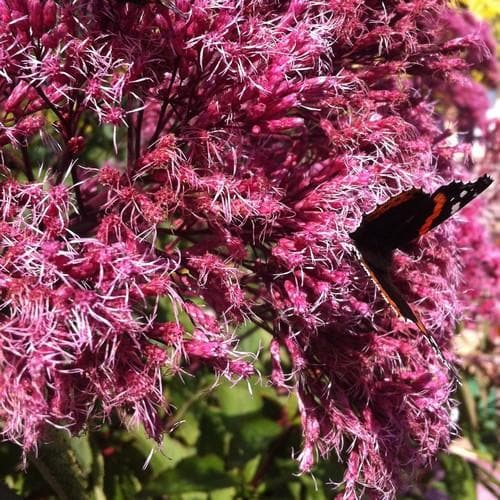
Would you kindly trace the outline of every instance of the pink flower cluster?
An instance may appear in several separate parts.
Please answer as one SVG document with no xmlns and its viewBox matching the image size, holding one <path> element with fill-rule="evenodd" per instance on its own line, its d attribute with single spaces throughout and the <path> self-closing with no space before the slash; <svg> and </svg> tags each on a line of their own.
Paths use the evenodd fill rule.
<svg viewBox="0 0 500 500">
<path fill-rule="evenodd" d="M 191 0 L 136 2 L 109 0 L 0 0 L 0 135 L 2 179 L 0 190 L 0 412 L 3 437 L 20 442 L 27 451 L 37 446 L 47 425 L 64 426 L 74 434 L 115 409 L 127 422 L 140 422 L 158 441 L 165 430 L 158 410 L 169 407 L 162 393 L 162 372 L 173 376 L 206 368 L 235 380 L 253 374 L 251 354 L 238 351 L 235 329 L 248 320 L 271 332 L 272 383 L 298 396 L 305 442 L 299 458 L 300 471 L 311 472 L 317 453 L 326 458 L 334 451 L 347 463 L 344 485 L 346 499 L 367 490 L 379 497 L 390 497 L 419 465 L 428 463 L 450 440 L 450 381 L 446 368 L 414 327 L 403 323 L 387 308 L 357 261 L 348 235 L 367 210 L 410 185 L 431 189 L 454 177 L 468 178 L 468 145 L 449 146 L 446 126 L 435 101 L 464 117 L 455 89 L 469 85 L 476 93 L 474 121 L 459 121 L 461 132 L 482 122 L 486 93 L 467 75 L 472 68 L 491 68 L 485 29 L 469 32 L 458 21 L 464 14 L 449 11 L 444 0 L 394 1 L 336 0 Z M 466 289 L 477 299 L 468 311 L 488 316 L 499 293 L 498 257 L 479 221 L 476 202 L 466 213 L 467 225 L 452 220 L 396 258 L 400 288 L 413 303 L 449 359 L 451 334 L 462 309 Z M 474 265 L 460 265 L 473 246 Z M 290 365 L 280 358 L 281 347 L 289 353 Z"/>
<path fill-rule="evenodd" d="M 84 237 L 71 231 L 69 214 L 76 211 L 72 205 L 70 188 L 58 183 L 47 189 L 40 183 L 25 184 L 11 179 L 2 183 L 0 190 L 2 200 L 0 290 L 2 294 L 1 351 L 2 372 L 0 376 L 2 392 L 1 413 L 5 421 L 3 432 L 9 439 L 21 439 L 26 449 L 34 447 L 45 424 L 63 424 L 76 433 L 85 426 L 89 418 L 118 409 L 126 410 L 128 421 L 141 422 L 151 436 L 159 439 L 163 430 L 158 411 L 165 403 L 161 390 L 161 369 L 177 373 L 183 357 L 202 361 L 219 373 L 237 377 L 251 375 L 252 367 L 235 353 L 232 338 L 222 333 L 216 321 L 193 304 L 184 304 L 172 276 L 179 267 L 178 258 L 157 255 L 153 248 L 142 241 L 114 213 L 104 216 L 92 236 Z M 183 330 L 178 323 L 159 323 L 155 321 L 160 297 L 189 312 L 197 326 L 189 339 L 183 339 Z M 161 348 L 151 343 L 152 338 L 162 343 Z"/>
</svg>

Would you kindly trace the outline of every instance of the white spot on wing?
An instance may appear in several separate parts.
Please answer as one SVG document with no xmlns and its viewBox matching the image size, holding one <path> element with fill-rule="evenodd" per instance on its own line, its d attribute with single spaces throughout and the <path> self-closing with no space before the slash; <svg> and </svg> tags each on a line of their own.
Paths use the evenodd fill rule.
<svg viewBox="0 0 500 500">
<path fill-rule="evenodd" d="M 455 214 L 461 208 L 461 204 L 462 203 L 458 202 L 454 204 L 453 203 L 451 210 L 451 214 Z"/>
<path fill-rule="evenodd" d="M 468 193 L 468 191 L 466 190 L 464 190 L 460 192 L 460 198 L 464 198 Z"/>
</svg>

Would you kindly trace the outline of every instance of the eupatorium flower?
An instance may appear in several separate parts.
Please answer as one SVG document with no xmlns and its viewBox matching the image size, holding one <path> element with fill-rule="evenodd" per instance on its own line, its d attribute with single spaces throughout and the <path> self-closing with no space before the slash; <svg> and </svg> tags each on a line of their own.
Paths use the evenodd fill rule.
<svg viewBox="0 0 500 500">
<path fill-rule="evenodd" d="M 450 382 L 447 370 L 412 325 L 405 325 L 386 308 L 357 261 L 348 235 L 375 204 L 412 185 L 431 190 L 451 177 L 468 178 L 467 144 L 450 145 L 443 112 L 453 110 L 463 132 L 470 116 L 482 127 L 485 101 L 478 97 L 463 107 L 456 89 L 479 88 L 468 76 L 473 67 L 493 69 L 493 60 L 481 38 L 470 34 L 441 0 L 370 2 L 358 0 L 293 0 L 280 2 L 207 0 L 135 3 L 112 0 L 0 0 L 0 144 L 2 148 L 0 263 L 0 413 L 5 438 L 20 442 L 27 451 L 37 446 L 47 425 L 64 426 L 73 433 L 115 409 L 143 425 L 159 441 L 163 432 L 160 409 L 169 407 L 162 393 L 160 369 L 173 375 L 205 367 L 235 380 L 252 374 L 251 356 L 238 351 L 235 329 L 247 320 L 271 331 L 272 381 L 279 389 L 293 391 L 298 397 L 304 432 L 304 449 L 298 458 L 301 472 L 311 471 L 318 453 L 327 458 L 334 450 L 346 462 L 345 495 L 349 499 L 367 489 L 380 498 L 392 496 L 414 470 L 447 445 L 450 434 Z M 492 270 L 498 256 L 492 252 L 474 204 L 467 212 L 468 225 L 452 220 L 396 258 L 400 287 L 419 311 L 448 358 L 450 337 L 463 308 L 465 288 L 475 299 L 467 314 L 485 313 L 498 295 L 498 278 Z M 472 245 L 479 267 L 460 265 Z M 279 359 L 280 346 L 288 350 L 291 366 Z M 158 314 L 163 307 L 171 311 L 167 322 Z"/>
</svg>

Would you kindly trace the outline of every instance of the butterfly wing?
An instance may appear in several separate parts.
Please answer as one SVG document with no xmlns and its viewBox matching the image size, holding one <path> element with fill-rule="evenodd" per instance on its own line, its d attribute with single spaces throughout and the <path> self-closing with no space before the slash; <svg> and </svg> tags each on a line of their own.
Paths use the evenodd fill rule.
<svg viewBox="0 0 500 500">
<path fill-rule="evenodd" d="M 443 222 L 461 209 L 487 188 L 494 181 L 487 175 L 483 175 L 474 182 L 464 183 L 460 181 L 455 181 L 441 187 L 432 194 L 432 198 L 434 206 L 432 213 L 429 214 L 419 230 L 419 235 L 423 235 L 435 227 Z"/>
<path fill-rule="evenodd" d="M 418 189 L 411 189 L 393 197 L 377 207 L 374 211 L 365 215 L 359 226 L 350 236 L 358 248 L 373 248 L 382 252 L 395 249 L 406 245 L 419 235 L 419 229 L 425 221 L 428 214 L 432 212 L 434 204 L 431 196 Z"/>
<path fill-rule="evenodd" d="M 411 189 L 391 198 L 379 206 L 372 212 L 364 216 L 358 228 L 350 234 L 361 262 L 384 298 L 398 315 L 414 323 L 424 335 L 436 353 L 450 370 L 457 375 L 455 368 L 446 360 L 434 338 L 430 335 L 425 326 L 406 301 L 391 279 L 392 255 L 395 248 L 404 248 L 408 243 L 439 225 L 475 198 L 493 182 L 489 176 L 485 175 L 473 182 L 467 183 L 456 181 L 443 186 L 430 195 L 418 189 Z"/>
<path fill-rule="evenodd" d="M 395 311 L 399 315 L 410 321 L 414 322 L 422 332 L 426 332 L 424 325 L 408 304 L 391 279 L 392 257 L 394 249 L 405 245 L 417 236 L 419 228 L 426 218 L 433 204 L 431 196 L 418 189 L 411 189 L 391 198 L 363 217 L 362 221 L 358 228 L 350 235 L 355 245 L 358 255 L 363 266 L 387 302 Z"/>
<path fill-rule="evenodd" d="M 447 360 L 433 336 L 426 328 L 423 323 L 404 298 L 392 281 L 389 270 L 392 257 L 392 253 L 388 255 L 389 264 L 380 267 L 380 262 L 386 260 L 388 256 L 377 256 L 375 261 L 373 261 L 373 255 L 363 255 L 358 249 L 358 254 L 360 261 L 374 283 L 386 301 L 398 315 L 415 324 L 419 329 L 437 356 L 454 375 L 459 379 L 459 374 L 455 367 Z"/>
<path fill-rule="evenodd" d="M 373 251 L 367 251 L 363 252 L 358 249 L 358 256 L 364 268 L 382 295 L 385 300 L 394 310 L 398 315 L 415 324 L 423 333 L 428 334 L 425 326 L 406 301 L 403 296 L 394 284 L 391 277 L 390 272 L 392 261 L 392 252 L 384 254 L 374 255 Z"/>
<path fill-rule="evenodd" d="M 493 181 L 489 176 L 483 175 L 474 182 L 464 183 L 459 181 L 455 181 L 441 187 L 431 195 L 417 189 L 411 189 L 393 197 L 377 207 L 374 211 L 364 216 L 360 225 L 350 236 L 358 247 L 368 247 L 384 249 L 390 249 L 403 248 L 413 240 L 426 233 L 443 222 L 470 202 L 489 186 Z"/>
</svg>

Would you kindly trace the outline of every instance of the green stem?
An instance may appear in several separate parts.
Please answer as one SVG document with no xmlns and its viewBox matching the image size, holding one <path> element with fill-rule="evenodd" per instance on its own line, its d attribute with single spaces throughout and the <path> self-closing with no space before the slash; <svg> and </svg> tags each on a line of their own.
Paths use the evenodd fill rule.
<svg viewBox="0 0 500 500">
<path fill-rule="evenodd" d="M 84 500 L 89 498 L 87 492 L 88 484 L 77 461 L 70 444 L 70 439 L 64 430 L 52 430 L 46 434 L 47 443 L 41 446 L 37 454 L 31 454 L 28 459 L 35 467 L 60 500 Z"/>
</svg>

